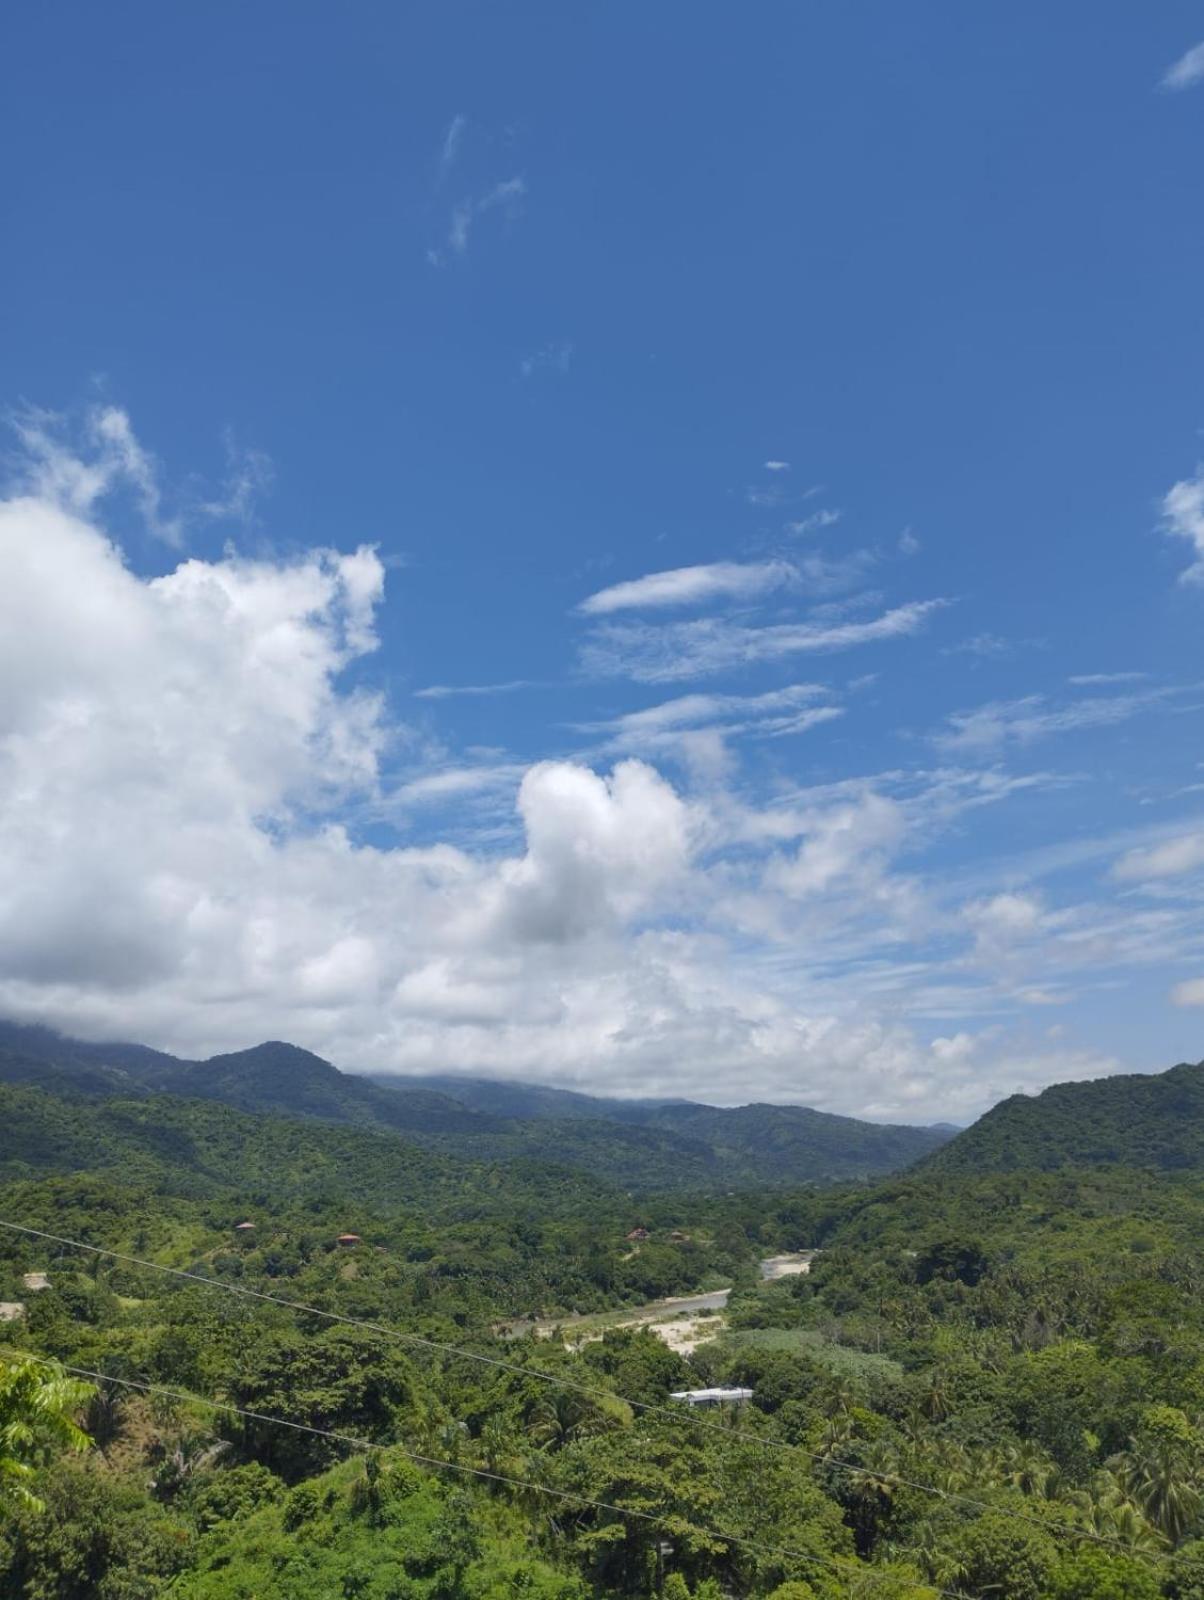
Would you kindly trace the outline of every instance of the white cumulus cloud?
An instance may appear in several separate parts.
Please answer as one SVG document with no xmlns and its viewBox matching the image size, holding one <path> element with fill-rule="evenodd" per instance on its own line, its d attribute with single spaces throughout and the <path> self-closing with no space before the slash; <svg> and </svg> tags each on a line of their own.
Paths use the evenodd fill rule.
<svg viewBox="0 0 1204 1600">
<path fill-rule="evenodd" d="M 905 935 L 938 936 L 923 882 L 897 868 L 918 832 L 954 810 L 953 802 L 899 800 L 871 785 L 832 785 L 760 811 L 746 796 L 673 784 L 645 756 L 639 739 L 746 729 L 766 739 L 840 710 L 817 684 L 681 697 L 612 718 L 604 733 L 630 740 L 598 769 L 579 758 L 524 763 L 495 750 L 415 761 L 427 747 L 364 683 L 384 595 L 384 565 L 371 547 L 181 560 L 158 578 L 139 574 L 98 518 L 108 467 L 73 460 L 42 455 L 22 492 L 0 502 L 0 1013 L 96 1038 L 133 1037 L 190 1055 L 288 1037 L 351 1069 L 483 1071 L 625 1093 L 684 1093 L 729 1104 L 758 1096 L 901 1120 L 970 1116 L 997 1094 L 1049 1081 L 1064 1059 L 1038 1052 L 1021 1057 L 982 1037 L 973 1052 L 924 1038 L 889 1003 L 913 982 L 894 955 Z M 922 624 L 931 602 L 866 621 L 810 622 L 714 637 L 690 649 L 776 655 L 902 636 Z M 490 812 L 470 847 L 448 841 L 439 808 L 467 804 Z"/>
</svg>

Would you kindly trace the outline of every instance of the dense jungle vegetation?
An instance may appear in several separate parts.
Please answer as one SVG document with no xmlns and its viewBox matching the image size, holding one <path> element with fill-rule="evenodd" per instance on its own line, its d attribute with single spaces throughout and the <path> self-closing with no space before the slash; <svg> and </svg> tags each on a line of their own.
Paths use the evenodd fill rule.
<svg viewBox="0 0 1204 1600">
<path fill-rule="evenodd" d="M 11 1346 L 0 1372 L 0 1592 L 25 1600 L 364 1596 L 366 1600 L 633 1596 L 929 1600 L 1204 1600 L 1204 1169 L 1140 1164 L 1141 1130 L 1129 1129 L 1126 1161 L 1022 1171 L 944 1160 L 868 1185 L 638 1194 L 545 1162 L 489 1162 L 433 1150 L 390 1134 L 163 1096 L 124 1100 L 23 1084 L 0 1087 L 0 1219 L 212 1279 L 221 1287 L 0 1229 L 0 1300 L 24 1307 L 0 1332 Z M 600 1309 L 731 1283 L 725 1331 L 683 1357 L 645 1329 L 615 1329 L 573 1351 L 556 1338 L 506 1337 L 510 1318 Z M 669 1401 L 671 1391 L 714 1384 L 747 1385 L 755 1398 L 740 1411 L 694 1411 Z M 760 1256 L 819 1246 L 810 1275 L 760 1282 Z M 1109 1115 L 1088 1099 L 1077 1122 Z"/>
<path fill-rule="evenodd" d="M 944 1143 L 954 1130 L 875 1124 L 791 1104 L 719 1108 L 687 1102 L 625 1101 L 467 1078 L 369 1078 L 346 1073 L 311 1052 L 277 1041 L 201 1061 L 184 1060 L 137 1044 L 100 1044 L 67 1039 L 47 1029 L 0 1022 L 0 1082 L 58 1088 L 67 1094 L 128 1099 L 162 1095 L 213 1100 L 243 1110 L 332 1122 L 396 1133 L 427 1148 L 488 1161 L 551 1161 L 644 1193 L 659 1189 L 704 1188 L 716 1189 L 870 1177 L 904 1168 Z"/>
</svg>

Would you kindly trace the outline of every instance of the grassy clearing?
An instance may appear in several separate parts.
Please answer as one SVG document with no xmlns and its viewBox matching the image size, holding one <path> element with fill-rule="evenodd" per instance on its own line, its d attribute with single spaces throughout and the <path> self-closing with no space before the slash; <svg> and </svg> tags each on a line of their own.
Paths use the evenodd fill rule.
<svg viewBox="0 0 1204 1600">
<path fill-rule="evenodd" d="M 728 1331 L 721 1336 L 720 1345 L 724 1352 L 752 1349 L 759 1349 L 805 1356 L 839 1374 L 851 1376 L 878 1376 L 896 1378 L 903 1374 L 903 1367 L 892 1359 L 834 1343 L 814 1329 L 797 1328 L 793 1329 L 752 1329 Z"/>
</svg>

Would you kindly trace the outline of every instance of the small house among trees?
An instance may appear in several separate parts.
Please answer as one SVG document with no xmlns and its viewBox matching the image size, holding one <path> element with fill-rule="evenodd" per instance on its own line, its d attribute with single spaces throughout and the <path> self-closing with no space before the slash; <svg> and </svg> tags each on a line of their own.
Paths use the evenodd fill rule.
<svg viewBox="0 0 1204 1600">
<path fill-rule="evenodd" d="M 336 1243 L 341 1247 L 354 1247 L 362 1242 L 361 1237 L 354 1233 L 344 1233 L 338 1236 Z"/>
<path fill-rule="evenodd" d="M 642 1241 L 646 1240 L 650 1237 L 649 1230 L 641 1226 L 632 1229 L 627 1233 L 626 1237 L 628 1241 Z"/>
<path fill-rule="evenodd" d="M 745 1387 L 712 1387 L 700 1389 L 671 1392 L 670 1399 L 692 1406 L 707 1407 L 729 1405 L 744 1405 L 753 1398 L 753 1389 Z"/>
</svg>

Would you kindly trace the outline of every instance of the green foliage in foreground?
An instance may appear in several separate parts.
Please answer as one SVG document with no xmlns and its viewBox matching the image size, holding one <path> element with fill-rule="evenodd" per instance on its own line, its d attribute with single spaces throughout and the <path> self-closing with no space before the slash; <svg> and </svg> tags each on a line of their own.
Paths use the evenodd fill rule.
<svg viewBox="0 0 1204 1600">
<path fill-rule="evenodd" d="M 0 1503 L 21 1505 L 39 1512 L 45 1506 L 31 1487 L 38 1466 L 58 1452 L 86 1450 L 92 1441 L 74 1419 L 91 1395 L 90 1386 L 68 1377 L 53 1365 L 28 1358 L 0 1358 Z"/>
<path fill-rule="evenodd" d="M 105 1375 L 77 1420 L 96 1443 L 86 1456 L 41 1445 L 27 1460 L 34 1499 L 7 1505 L 0 1520 L 0 1592 L 17 1600 L 215 1600 L 224 1597 L 596 1600 L 664 1594 L 672 1600 L 931 1600 L 937 1588 L 975 1600 L 1204 1600 L 1204 1180 L 1118 1168 L 978 1177 L 902 1177 L 870 1189 L 634 1200 L 553 1169 L 455 1161 L 356 1130 L 290 1123 L 191 1102 L 109 1103 L 95 1125 L 91 1172 L 55 1168 L 83 1158 L 71 1106 L 23 1088 L 9 1104 L 36 1156 L 0 1190 L 0 1215 L 380 1326 L 354 1327 L 141 1268 L 0 1234 L 0 1298 L 27 1303 L 9 1335 L 25 1350 Z M 733 1282 L 728 1333 L 684 1359 L 647 1331 L 613 1331 L 578 1350 L 498 1331 L 516 1312 L 612 1306 L 721 1278 Z M 756 1399 L 737 1419 L 670 1407 L 669 1391 L 717 1382 L 750 1385 Z M 761 1285 L 752 1266 L 758 1253 L 821 1245 L 810 1274 Z M 342 1250 L 334 1235 L 351 1221 L 364 1243 Z M 47 1272 L 51 1288 L 25 1291 L 24 1273 Z M 240 1239 L 230 1225 L 248 1214 L 257 1226 Z M 116 1379 L 174 1390 L 146 1395 Z M 637 1220 L 653 1237 L 626 1238 Z"/>
</svg>

